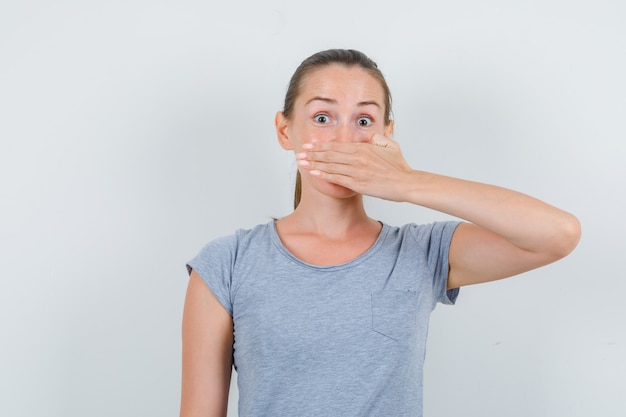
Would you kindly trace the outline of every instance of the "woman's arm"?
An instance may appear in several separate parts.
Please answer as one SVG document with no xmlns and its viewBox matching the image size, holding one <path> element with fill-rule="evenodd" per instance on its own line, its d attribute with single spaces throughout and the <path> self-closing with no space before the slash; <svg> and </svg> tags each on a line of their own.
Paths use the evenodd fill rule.
<svg viewBox="0 0 626 417">
<path fill-rule="evenodd" d="M 310 174 L 360 193 L 393 201 L 408 202 L 439 211 L 466 220 L 471 223 L 460 225 L 453 236 L 449 256 L 450 269 L 448 287 L 452 288 L 504 278 L 530 270 L 557 260 L 565 256 L 575 248 L 580 238 L 580 226 L 578 220 L 572 215 L 536 199 L 518 192 L 494 186 L 413 170 L 404 160 L 397 143 L 376 133 L 370 143 L 329 142 L 303 145 L 304 152 L 298 154 L 296 158 L 309 162 L 300 168 L 308 169 Z"/>
<path fill-rule="evenodd" d="M 450 266 L 448 288 L 454 288 L 509 277 L 553 262 L 569 254 L 576 246 L 580 237 L 580 226 L 578 220 L 572 215 L 541 201 L 518 192 L 495 186 L 416 171 L 407 174 L 405 200 L 472 222 L 459 225 L 452 238 L 449 257 Z"/>
<path fill-rule="evenodd" d="M 192 270 L 188 286 L 184 309 L 182 331 L 183 350 L 182 348 L 182 376 L 181 417 L 225 417 L 227 412 L 228 397 L 232 370 L 233 338 L 233 324 L 231 316 L 223 307 L 200 277 Z"/>
</svg>

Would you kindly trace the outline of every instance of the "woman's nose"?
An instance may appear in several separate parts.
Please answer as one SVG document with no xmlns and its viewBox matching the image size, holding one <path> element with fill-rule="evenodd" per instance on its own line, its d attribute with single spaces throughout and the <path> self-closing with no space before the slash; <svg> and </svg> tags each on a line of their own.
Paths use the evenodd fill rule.
<svg viewBox="0 0 626 417">
<path fill-rule="evenodd" d="M 342 142 L 362 142 L 367 140 L 364 134 L 354 127 L 347 123 L 338 125 L 334 132 L 333 141 Z"/>
</svg>

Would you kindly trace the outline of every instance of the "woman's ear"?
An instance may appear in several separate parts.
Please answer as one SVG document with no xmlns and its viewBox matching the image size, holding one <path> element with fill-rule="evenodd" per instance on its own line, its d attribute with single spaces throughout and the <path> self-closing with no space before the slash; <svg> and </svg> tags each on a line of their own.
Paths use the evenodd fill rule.
<svg viewBox="0 0 626 417">
<path fill-rule="evenodd" d="M 289 130 L 288 120 L 281 111 L 277 111 L 275 118 L 275 127 L 277 135 L 278 140 L 282 148 L 286 150 L 293 150 L 294 148 L 292 143 L 290 139 Z"/>
<path fill-rule="evenodd" d="M 384 136 L 390 139 L 392 137 L 394 128 L 394 120 L 390 120 L 388 125 L 386 126 L 385 127 Z"/>
</svg>

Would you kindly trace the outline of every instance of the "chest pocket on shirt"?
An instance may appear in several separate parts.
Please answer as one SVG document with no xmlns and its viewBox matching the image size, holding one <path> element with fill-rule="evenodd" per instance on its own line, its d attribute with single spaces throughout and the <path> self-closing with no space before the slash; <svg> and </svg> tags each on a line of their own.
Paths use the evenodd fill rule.
<svg viewBox="0 0 626 417">
<path fill-rule="evenodd" d="M 377 332 L 396 341 L 401 341 L 407 339 L 415 331 L 416 325 L 417 299 L 417 293 L 414 291 L 390 290 L 383 290 L 371 293 L 372 313 L 372 329 Z"/>
</svg>

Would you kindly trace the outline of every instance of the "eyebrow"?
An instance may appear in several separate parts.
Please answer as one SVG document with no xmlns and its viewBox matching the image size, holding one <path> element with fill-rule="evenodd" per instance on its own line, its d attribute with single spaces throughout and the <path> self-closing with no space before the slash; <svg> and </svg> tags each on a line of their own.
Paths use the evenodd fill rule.
<svg viewBox="0 0 626 417">
<path fill-rule="evenodd" d="M 337 101 L 333 99 L 319 96 L 317 96 L 312 98 L 305 103 L 305 105 L 307 105 L 314 101 L 320 101 L 325 102 L 331 104 L 337 104 Z M 358 103 L 357 102 L 357 106 L 365 106 L 372 105 L 376 106 L 380 108 L 381 107 L 378 103 L 378 102 L 371 100 L 367 101 L 362 101 Z"/>
</svg>

